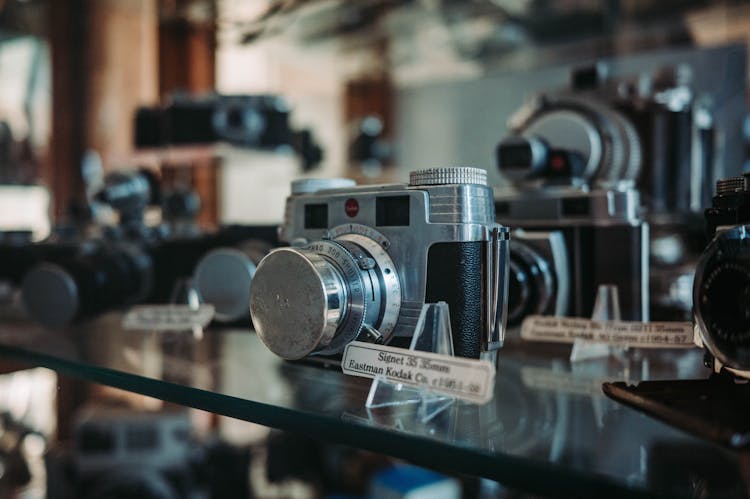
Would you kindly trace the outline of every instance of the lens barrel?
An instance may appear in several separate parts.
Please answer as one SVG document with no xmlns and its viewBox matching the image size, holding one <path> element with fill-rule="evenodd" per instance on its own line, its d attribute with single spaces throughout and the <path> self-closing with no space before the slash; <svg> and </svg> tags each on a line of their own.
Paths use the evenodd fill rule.
<svg viewBox="0 0 750 499">
<path fill-rule="evenodd" d="M 512 239 L 510 243 L 508 297 L 508 325 L 519 325 L 526 316 L 534 314 L 543 314 L 548 310 L 556 292 L 556 282 L 549 263 L 535 250 L 522 242 Z"/>
<path fill-rule="evenodd" d="M 400 286 L 392 263 L 385 252 L 367 251 L 365 238 L 351 235 L 337 240 L 325 240 L 313 243 L 303 248 L 282 248 L 271 252 L 259 264 L 250 287 L 250 311 L 253 324 L 260 338 L 271 351 L 283 358 L 293 360 L 315 353 L 326 354 L 340 353 L 346 344 L 356 339 L 365 327 L 370 327 L 387 336 L 394 328 L 400 302 Z"/>
<path fill-rule="evenodd" d="M 52 328 L 62 328 L 77 318 L 92 316 L 110 309 L 132 303 L 145 298 L 150 291 L 153 282 L 151 257 L 132 246 L 128 245 L 105 245 L 88 254 L 60 260 L 54 263 L 41 263 L 30 270 L 23 279 L 22 288 L 23 303 L 32 317 L 43 325 Z"/>
</svg>

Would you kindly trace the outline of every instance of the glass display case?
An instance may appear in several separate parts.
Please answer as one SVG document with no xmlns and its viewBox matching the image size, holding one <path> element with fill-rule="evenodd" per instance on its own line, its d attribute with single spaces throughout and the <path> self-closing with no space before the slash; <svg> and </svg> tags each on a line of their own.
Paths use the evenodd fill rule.
<svg viewBox="0 0 750 499">
<path fill-rule="evenodd" d="M 735 374 L 750 365 L 749 286 L 750 119 L 747 114 L 750 6 L 738 1 L 440 0 L 182 0 L 98 1 L 0 0 L 0 342 L 0 372 L 37 368 L 0 399 L 0 493 L 3 497 L 3 425 L 24 436 L 27 428 L 2 419 L 7 405 L 39 413 L 20 395 L 37 383 L 47 415 L 32 421 L 56 449 L 74 442 L 78 410 L 107 390 L 194 416 L 200 411 L 212 432 L 224 420 L 373 452 L 456 476 L 497 483 L 509 496 L 616 497 L 750 497 L 749 388 L 713 390 L 722 365 Z M 453 400 L 428 417 L 415 403 L 372 402 L 379 381 L 344 374 L 335 359 L 352 339 L 405 348 L 427 303 L 448 301 L 453 318 L 470 315 L 457 338 L 471 337 L 472 358 L 491 358 L 506 324 L 489 403 Z M 685 348 L 638 349 L 626 344 L 575 346 L 523 340 L 518 332 L 526 317 L 593 318 L 600 290 L 611 290 L 613 312 L 597 321 L 679 321 Z M 142 329 L 123 319 L 132 306 L 185 306 L 205 311 L 207 326 L 185 331 Z M 718 285 L 704 268 L 708 235 L 732 227 L 732 237 L 716 251 L 742 249 Z M 725 336 L 725 322 L 737 327 L 738 365 L 716 356 L 707 331 Z M 383 185 L 406 181 L 410 171 L 433 172 L 444 173 L 388 191 Z M 728 195 L 725 217 L 705 216 L 718 194 Z M 430 252 L 440 244 L 458 241 L 472 253 Z M 716 421 L 734 423 L 740 432 L 713 432 Z M 315 348 L 294 349 L 316 330 Z M 719 393 L 729 404 L 717 405 L 701 389 Z M 54 373 L 59 373 L 57 401 L 49 394 Z M 325 239 L 326 255 L 311 248 Z M 448 198 L 458 184 L 466 194 Z M 464 344 L 447 349 L 462 357 Z M 666 404 L 648 397 L 667 394 Z"/>
<path fill-rule="evenodd" d="M 366 408 L 370 380 L 343 375 L 339 368 L 281 360 L 265 348 L 250 329 L 209 329 L 199 339 L 191 332 L 154 332 L 122 329 L 122 315 L 112 314 L 65 331 L 49 332 L 23 321 L 5 322 L 0 327 L 0 356 L 25 364 L 45 367 L 71 376 L 176 403 L 329 441 L 372 450 L 439 470 L 492 479 L 516 490 L 543 495 L 567 496 L 690 497 L 700 492 L 705 497 L 746 497 L 748 489 L 746 455 L 703 441 L 604 397 L 602 382 L 695 378 L 706 377 L 699 350 L 628 351 L 622 358 L 606 357 L 573 363 L 566 360 L 570 347 L 513 341 L 500 351 L 493 399 L 484 405 L 459 402 L 424 423 L 413 406 Z"/>
</svg>

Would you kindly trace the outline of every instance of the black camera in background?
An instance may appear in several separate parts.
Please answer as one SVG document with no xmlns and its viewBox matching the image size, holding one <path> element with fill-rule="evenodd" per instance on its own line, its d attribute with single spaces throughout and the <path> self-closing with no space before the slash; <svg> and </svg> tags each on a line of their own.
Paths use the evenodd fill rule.
<svg viewBox="0 0 750 499">
<path fill-rule="evenodd" d="M 693 211 L 691 205 L 692 190 L 698 188 L 702 206 L 710 204 L 713 174 L 717 170 L 716 159 L 714 152 L 716 129 L 714 124 L 695 127 L 694 96 L 688 105 L 672 108 L 652 95 L 644 99 L 607 95 L 608 104 L 621 113 L 634 125 L 640 141 L 642 164 L 637 186 L 643 192 L 649 213 L 660 214 L 664 213 L 683 214 Z M 571 88 L 575 91 L 597 90 L 607 82 L 593 66 L 574 69 L 571 75 Z M 678 67 L 666 66 L 651 76 L 655 94 L 661 91 L 673 91 L 681 87 Z M 700 163 L 699 170 L 704 176 L 700 185 L 693 186 L 693 148 L 697 144 L 701 152 L 697 159 Z M 687 88 L 693 90 L 691 82 Z"/>
<path fill-rule="evenodd" d="M 24 301 L 33 318 L 50 327 L 64 327 L 69 320 L 91 317 L 106 311 L 139 302 L 154 303 L 166 303 L 170 301 L 176 284 L 182 279 L 191 277 L 197 262 L 208 252 L 216 247 L 234 246 L 251 239 L 261 239 L 274 246 L 278 245 L 276 226 L 253 226 L 231 225 L 214 232 L 188 238 L 170 239 L 153 243 L 136 244 L 106 241 L 92 241 L 80 246 L 64 246 L 58 249 L 53 244 L 35 245 L 13 249 L 11 262 L 18 262 L 19 269 L 1 269 L 5 273 L 23 284 Z M 56 309 L 60 297 L 51 295 L 56 288 L 60 292 L 61 273 L 65 276 L 62 282 L 72 283 L 73 290 L 69 290 L 70 284 L 62 287 L 72 297 L 66 302 L 76 309 L 58 313 Z M 1 256 L 5 248 L 0 248 Z"/>
<path fill-rule="evenodd" d="M 643 293 L 642 286 L 648 284 L 639 279 L 624 278 L 624 276 L 638 276 L 645 265 L 643 247 L 645 243 L 641 227 L 605 226 L 579 227 L 562 229 L 565 234 L 568 255 L 572 255 L 570 272 L 571 282 L 574 287 L 571 304 L 571 316 L 580 317 L 590 317 L 596 300 L 598 283 L 616 284 L 618 291 L 622 320 L 644 321 L 642 301 Z M 627 248 L 626 251 L 612 251 L 607 248 Z"/>
<path fill-rule="evenodd" d="M 56 264 L 67 272 L 74 280 L 78 291 L 79 303 L 78 317 L 91 316 L 112 308 L 132 302 L 148 284 L 148 274 L 153 263 L 148 255 L 137 250 L 126 251 L 115 245 L 104 245 L 88 253 L 60 260 Z"/>
<path fill-rule="evenodd" d="M 177 96 L 166 105 L 138 108 L 135 115 L 134 128 L 135 145 L 139 148 L 164 147 L 171 145 L 195 145 L 225 142 L 242 147 L 269 150 L 289 148 L 300 157 L 303 170 L 307 171 L 317 166 L 323 158 L 322 148 L 315 142 L 310 130 L 294 130 L 289 123 L 290 112 L 282 98 L 271 95 L 212 95 L 201 97 Z"/>
<path fill-rule="evenodd" d="M 661 106 L 653 104 L 643 107 L 636 107 L 629 103 L 621 102 L 614 106 L 630 119 L 636 128 L 640 137 L 643 170 L 638 182 L 639 188 L 648 195 L 645 199 L 651 213 L 690 213 L 692 153 L 694 139 L 702 142 L 703 155 L 701 169 L 708 175 L 714 168 L 713 147 L 713 129 L 703 130 L 693 138 L 693 114 L 691 108 L 673 111 Z M 706 204 L 710 199 L 710 193 L 703 192 L 703 200 Z M 703 185 L 710 186 L 711 180 L 707 179 Z"/>
<path fill-rule="evenodd" d="M 164 445 L 161 441 L 164 437 L 146 423 L 126 434 L 127 442 L 118 450 L 116 436 L 106 424 L 98 424 L 99 428 L 90 428 L 81 437 L 78 448 L 73 449 L 70 445 L 54 445 L 45 456 L 45 465 L 48 499 L 100 499 L 104 498 L 133 499 L 173 499 L 189 498 L 222 499 L 250 499 L 252 495 L 249 472 L 252 460 L 252 448 L 244 446 L 235 446 L 217 438 L 211 438 L 206 441 L 189 440 L 187 449 L 177 447 L 173 449 L 173 461 L 160 468 L 133 462 L 133 455 L 157 451 Z M 111 468 L 103 467 L 94 471 L 79 467 L 78 460 L 82 456 L 97 456 L 104 462 L 112 462 Z M 121 457 L 123 449 L 132 454 Z M 129 464 L 123 467 L 122 460 Z"/>
<path fill-rule="evenodd" d="M 141 107 L 137 109 L 135 117 L 135 146 L 140 147 L 161 147 L 169 145 L 206 144 L 224 140 L 233 143 L 250 147 L 267 148 L 289 143 L 292 132 L 288 122 L 289 112 L 285 106 L 280 105 L 280 99 L 272 96 L 216 96 L 196 97 L 181 96 L 174 98 L 165 106 Z"/>
<path fill-rule="evenodd" d="M 563 232 L 568 260 L 571 290 L 557 290 L 570 293 L 569 309 L 565 315 L 573 317 L 590 317 L 596 300 L 599 282 L 617 286 L 622 320 L 644 321 L 642 301 L 644 282 L 640 279 L 633 279 L 629 276 L 641 276 L 641 270 L 645 264 L 642 248 L 645 243 L 641 226 L 633 226 L 615 225 L 613 226 L 585 226 L 563 227 L 558 226 L 534 227 L 534 230 L 559 230 Z M 617 252 L 610 249 L 617 248 Z"/>
<path fill-rule="evenodd" d="M 63 243 L 45 242 L 38 243 L 14 244 L 0 244 L 0 279 L 16 285 L 20 284 L 25 274 L 35 265 L 43 261 L 51 262 L 53 263 L 63 259 L 71 258 L 80 253 L 82 249 L 80 244 L 67 242 Z"/>
</svg>

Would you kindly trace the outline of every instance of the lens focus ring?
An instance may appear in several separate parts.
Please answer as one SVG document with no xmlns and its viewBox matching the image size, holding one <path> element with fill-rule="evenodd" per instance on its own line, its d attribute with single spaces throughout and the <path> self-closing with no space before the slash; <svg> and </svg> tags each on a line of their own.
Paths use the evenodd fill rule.
<svg viewBox="0 0 750 499">
<path fill-rule="evenodd" d="M 510 274 L 508 298 L 508 324 L 513 325 L 519 325 L 526 316 L 532 314 L 544 314 L 549 313 L 556 293 L 556 282 L 550 270 L 550 265 L 531 247 L 518 240 L 511 240 L 510 246 L 509 265 Z"/>
</svg>

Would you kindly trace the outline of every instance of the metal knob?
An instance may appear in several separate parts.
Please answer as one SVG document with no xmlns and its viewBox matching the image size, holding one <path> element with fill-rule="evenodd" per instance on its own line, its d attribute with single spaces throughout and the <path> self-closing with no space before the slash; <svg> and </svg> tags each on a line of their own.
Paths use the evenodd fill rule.
<svg viewBox="0 0 750 499">
<path fill-rule="evenodd" d="M 329 344 L 335 335 L 337 327 L 343 315 L 347 300 L 345 284 L 334 266 L 317 253 L 303 249 L 282 248 L 269 253 L 259 264 L 250 287 L 250 311 L 253 324 L 259 337 L 270 350 L 282 358 L 291 360 L 300 359 Z"/>
<path fill-rule="evenodd" d="M 742 192 L 746 190 L 750 190 L 750 176 L 736 176 L 718 180 L 716 184 L 716 191 L 718 195 L 732 194 L 738 192 Z"/>
<path fill-rule="evenodd" d="M 437 185 L 458 184 L 474 184 L 487 186 L 487 171 L 482 169 L 469 167 L 450 167 L 448 168 L 435 168 L 412 171 L 410 174 L 409 185 L 412 186 Z"/>
</svg>

